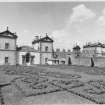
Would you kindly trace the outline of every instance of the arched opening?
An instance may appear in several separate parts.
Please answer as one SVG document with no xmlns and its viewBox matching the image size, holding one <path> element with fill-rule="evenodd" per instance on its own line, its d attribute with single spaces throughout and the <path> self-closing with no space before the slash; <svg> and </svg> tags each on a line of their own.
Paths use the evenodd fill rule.
<svg viewBox="0 0 105 105">
<path fill-rule="evenodd" d="M 73 64 L 71 62 L 71 58 L 69 56 L 68 61 L 68 65 L 69 65 Z"/>
<path fill-rule="evenodd" d="M 94 61 L 92 57 L 91 60 L 91 67 L 94 67 Z"/>
<path fill-rule="evenodd" d="M 30 53 L 26 53 L 26 63 L 29 63 L 30 59 Z"/>
</svg>

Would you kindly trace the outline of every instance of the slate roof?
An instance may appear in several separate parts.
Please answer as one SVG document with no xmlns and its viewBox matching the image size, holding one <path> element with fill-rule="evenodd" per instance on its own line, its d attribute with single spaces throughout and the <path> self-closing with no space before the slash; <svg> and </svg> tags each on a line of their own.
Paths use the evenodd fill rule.
<svg viewBox="0 0 105 105">
<path fill-rule="evenodd" d="M 11 32 L 7 29 L 6 31 L 0 32 L 0 37 L 11 38 L 16 39 L 17 37 L 17 35 L 14 35 L 16 34 Z"/>
<path fill-rule="evenodd" d="M 98 47 L 105 48 L 105 44 L 103 44 L 99 42 L 98 43 L 88 44 L 84 46 L 83 47 L 83 48 L 94 47 Z"/>
<path fill-rule="evenodd" d="M 31 43 L 33 44 L 41 42 L 53 42 L 53 41 L 47 34 L 45 37 L 41 38 L 37 39 L 39 40 L 35 40 Z"/>
<path fill-rule="evenodd" d="M 33 48 L 29 46 L 24 46 L 26 45 L 19 47 L 18 46 L 17 51 L 24 52 L 36 52 L 38 51 Z"/>
</svg>

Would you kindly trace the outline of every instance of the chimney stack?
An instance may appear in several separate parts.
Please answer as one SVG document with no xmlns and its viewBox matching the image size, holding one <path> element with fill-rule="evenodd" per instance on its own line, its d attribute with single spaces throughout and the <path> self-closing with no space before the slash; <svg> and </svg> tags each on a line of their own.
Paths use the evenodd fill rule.
<svg viewBox="0 0 105 105">
<path fill-rule="evenodd" d="M 60 49 L 58 48 L 57 47 L 56 52 L 60 52 Z"/>
<path fill-rule="evenodd" d="M 66 52 L 66 50 L 64 49 L 61 51 Z"/>
<path fill-rule="evenodd" d="M 39 40 L 39 36 L 35 36 L 35 40 Z"/>
</svg>

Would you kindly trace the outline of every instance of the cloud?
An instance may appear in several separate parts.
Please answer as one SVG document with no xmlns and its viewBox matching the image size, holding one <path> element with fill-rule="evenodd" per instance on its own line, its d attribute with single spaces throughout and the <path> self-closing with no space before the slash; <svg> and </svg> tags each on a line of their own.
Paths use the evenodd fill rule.
<svg viewBox="0 0 105 105">
<path fill-rule="evenodd" d="M 55 44 L 54 42 L 55 47 L 66 48 L 72 48 L 74 44 L 79 43 L 79 44 L 83 43 L 82 44 L 89 40 L 90 38 L 88 34 L 92 35 L 90 36 L 93 37 L 92 34 L 92 33 L 95 33 L 91 31 L 93 31 L 94 29 L 93 30 L 94 25 L 94 21 L 93 20 L 95 19 L 96 15 L 92 10 L 88 9 L 85 5 L 81 4 L 82 5 L 78 5 L 71 10 L 73 10 L 66 24 L 63 29 L 59 30 L 55 30 L 52 34 L 55 40 Z M 92 32 L 91 34 L 90 32 L 91 32 Z"/>
<path fill-rule="evenodd" d="M 103 26 L 100 28 L 105 27 L 105 7 L 102 11 L 101 16 L 98 17 L 96 21 L 96 22 L 99 26 Z"/>
<path fill-rule="evenodd" d="M 95 17 L 97 15 L 89 9 L 83 4 L 82 4 L 80 5 L 79 5 L 73 8 L 73 12 L 70 17 L 70 22 L 79 21 L 84 21 Z"/>
<path fill-rule="evenodd" d="M 105 28 L 105 16 L 103 15 L 99 17 L 96 21 L 96 22 L 98 25 L 103 27 L 104 26 Z"/>
</svg>

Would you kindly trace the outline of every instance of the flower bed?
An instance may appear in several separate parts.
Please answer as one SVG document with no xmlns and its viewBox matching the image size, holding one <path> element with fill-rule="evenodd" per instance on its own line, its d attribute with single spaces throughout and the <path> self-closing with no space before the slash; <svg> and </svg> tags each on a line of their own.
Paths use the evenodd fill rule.
<svg viewBox="0 0 105 105">
<path fill-rule="evenodd" d="M 103 81 L 90 81 L 86 83 L 85 84 L 83 87 L 74 88 L 70 89 L 71 88 L 66 88 L 68 92 L 69 91 L 70 91 L 74 93 L 75 94 L 87 99 L 92 101 L 98 104 L 105 104 L 105 90 L 102 86 L 102 84 L 105 82 Z"/>
<path fill-rule="evenodd" d="M 76 74 L 70 74 L 62 73 L 64 74 L 57 72 L 40 72 L 40 74 L 38 75 L 43 76 L 47 76 L 51 77 L 60 78 L 72 79 L 76 79 L 81 78 L 81 76 Z"/>
<path fill-rule="evenodd" d="M 71 88 L 69 89 L 74 88 L 80 87 L 85 85 L 84 84 L 84 83 L 78 80 L 52 80 L 51 83 L 57 86 L 59 86 L 63 88 Z"/>
<path fill-rule="evenodd" d="M 49 83 L 48 79 L 43 78 L 45 79 L 41 78 L 40 78 L 38 82 L 36 81 L 37 82 L 33 81 L 29 81 L 32 80 L 28 78 L 25 80 L 28 80 L 28 82 L 24 81 L 26 82 L 22 81 L 25 79 L 21 78 L 23 79 L 19 79 L 15 80 L 15 86 L 19 88 L 16 88 L 21 91 L 25 96 L 34 96 L 38 95 L 45 94 L 53 92 L 61 91 L 63 89 L 60 89 L 60 88 L 53 85 Z"/>
<path fill-rule="evenodd" d="M 81 81 L 75 80 L 68 81 L 62 80 L 55 80 L 51 81 L 52 84 L 59 87 L 60 88 L 66 91 L 79 96 L 87 99 L 91 101 L 96 103 L 97 104 L 105 104 L 105 91 L 102 87 L 102 83 L 104 88 L 104 81 L 97 81 L 96 83 L 96 81 L 91 82 L 91 81 L 88 82 L 83 84 Z M 94 85 L 98 82 L 100 83 L 101 88 L 97 88 L 97 84 L 96 86 Z"/>
</svg>

